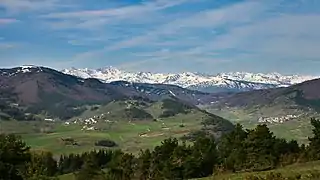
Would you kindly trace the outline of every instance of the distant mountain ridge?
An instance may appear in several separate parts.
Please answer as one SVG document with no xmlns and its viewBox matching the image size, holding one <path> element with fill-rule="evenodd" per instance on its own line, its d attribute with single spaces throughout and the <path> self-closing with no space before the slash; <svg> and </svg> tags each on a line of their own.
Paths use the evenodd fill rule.
<svg viewBox="0 0 320 180">
<path fill-rule="evenodd" d="M 303 113 L 308 113 L 312 114 L 316 113 L 320 113 L 320 79 L 314 79 L 287 87 L 283 87 L 271 89 L 254 90 L 254 91 L 235 93 L 224 93 L 218 94 L 215 100 L 211 104 L 210 108 L 223 109 L 234 108 L 239 108 L 248 110 L 252 113 L 261 113 L 267 109 L 268 109 L 268 113 L 273 115 L 276 111 L 283 115 L 290 114 L 298 113 L 299 116 Z"/>
<path fill-rule="evenodd" d="M 285 87 L 320 77 L 315 76 L 289 75 L 282 75 L 278 73 L 267 73 L 269 74 L 257 73 L 237 72 L 231 73 L 220 73 L 215 75 L 211 75 L 189 72 L 173 74 L 141 72 L 130 72 L 122 71 L 116 68 L 110 67 L 105 67 L 107 68 L 91 69 L 86 68 L 84 69 L 71 68 L 62 70 L 61 72 L 83 78 L 95 78 L 104 82 L 121 81 L 125 81 L 138 83 L 165 84 L 177 85 L 185 88 L 207 92 L 221 92 L 230 91 L 234 92 L 273 88 L 281 87 Z"/>
<path fill-rule="evenodd" d="M 0 118 L 2 113 L 5 117 L 9 114 L 21 118 L 24 113 L 41 114 L 46 114 L 53 117 L 58 117 L 62 119 L 68 119 L 83 112 L 82 106 L 93 104 L 106 104 L 113 101 L 140 98 L 152 101 L 160 101 L 164 99 L 171 98 L 177 99 L 182 102 L 194 105 L 200 104 L 202 100 L 208 101 L 210 94 L 183 88 L 179 86 L 162 84 L 133 83 L 125 81 L 113 81 L 109 83 L 104 83 L 99 80 L 92 78 L 83 78 L 63 73 L 59 71 L 45 67 L 31 66 L 22 66 L 9 69 L 0 69 Z"/>
<path fill-rule="evenodd" d="M 105 83 L 93 78 L 86 79 L 71 75 L 65 74 L 59 71 L 45 67 L 33 66 L 21 66 L 9 69 L 0 69 L 0 121 L 5 120 L 31 121 L 36 120 L 62 120 L 70 124 L 69 120 L 85 122 L 100 122 L 95 126 L 83 128 L 89 130 L 99 128 L 104 128 L 99 123 L 109 121 L 144 121 L 171 120 L 175 118 L 186 118 L 195 121 L 192 128 L 187 131 L 179 131 L 179 133 L 186 134 L 195 130 L 213 134 L 217 137 L 224 133 L 233 129 L 233 124 L 225 119 L 200 109 L 196 105 L 202 103 L 203 100 L 207 101 L 214 97 L 211 94 L 183 88 L 179 86 L 163 84 L 133 83 L 125 81 L 113 81 L 109 83 Z"/>
</svg>

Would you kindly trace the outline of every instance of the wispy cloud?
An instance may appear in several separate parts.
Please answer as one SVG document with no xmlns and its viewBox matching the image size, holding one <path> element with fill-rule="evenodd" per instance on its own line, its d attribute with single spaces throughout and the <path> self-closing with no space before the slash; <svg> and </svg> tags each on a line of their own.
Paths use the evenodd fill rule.
<svg viewBox="0 0 320 180">
<path fill-rule="evenodd" d="M 0 50 L 2 50 L 2 54 L 4 50 L 5 51 L 15 49 L 22 47 L 23 47 L 23 44 L 22 43 L 12 42 L 5 41 L 5 39 L 0 37 Z M 1 62 L 1 58 L 0 60 Z"/>
<path fill-rule="evenodd" d="M 156 28 L 152 31 L 140 36 L 131 38 L 127 40 L 120 42 L 116 43 L 110 47 L 106 48 L 110 50 L 115 50 L 123 48 L 126 48 L 145 43 L 146 42 L 154 41 L 161 37 L 168 35 L 172 36 L 181 33 L 181 30 L 185 31 L 187 30 L 192 33 L 198 33 L 193 29 L 206 28 L 212 28 L 212 30 L 220 26 L 226 25 L 233 26 L 252 21 L 252 19 L 256 18 L 259 13 L 265 9 L 264 3 L 259 3 L 252 1 L 247 2 L 235 4 L 235 5 L 224 7 L 220 9 L 211 9 L 201 12 L 197 13 L 186 18 L 180 19 L 175 20 Z"/>
<path fill-rule="evenodd" d="M 42 18 L 51 20 L 55 20 L 55 22 L 50 22 L 51 27 L 57 29 L 76 29 L 74 28 L 83 29 L 90 29 L 100 27 L 107 24 L 114 24 L 127 23 L 132 24 L 146 22 L 145 19 L 151 22 L 156 20 L 150 18 L 150 15 L 158 11 L 178 5 L 193 0 L 177 0 L 173 1 L 169 0 L 156 0 L 152 1 L 142 2 L 141 4 L 135 5 L 116 7 L 112 7 L 105 9 L 76 11 L 70 12 L 56 12 L 39 16 Z M 134 20 L 135 21 L 129 21 L 127 20 Z"/>
<path fill-rule="evenodd" d="M 0 18 L 0 25 L 9 24 L 14 23 L 19 21 L 17 19 L 5 18 Z"/>
<path fill-rule="evenodd" d="M 40 16 L 44 18 L 59 19 L 86 19 L 104 17 L 121 17 L 132 18 L 132 14 L 133 15 L 145 14 L 147 12 L 151 12 L 175 6 L 188 1 L 189 0 L 178 0 L 174 1 L 168 0 L 154 0 L 156 1 L 144 2 L 138 5 L 134 5 L 116 8 L 112 8 L 99 10 L 92 10 L 76 11 L 72 12 L 52 13 L 42 16 Z"/>
<path fill-rule="evenodd" d="M 22 12 L 33 11 L 41 11 L 54 8 L 61 6 L 63 5 L 59 4 L 64 1 L 56 0 L 1 0 L 0 3 L 0 7 L 3 7 L 7 12 L 8 13 L 13 14 Z"/>
<path fill-rule="evenodd" d="M 4 50 L 14 48 L 15 46 L 16 45 L 5 43 L 0 43 L 0 50 Z"/>
<path fill-rule="evenodd" d="M 109 46 L 106 46 L 102 49 L 81 53 L 76 56 L 76 59 L 86 59 L 92 57 L 100 57 L 107 53 L 107 52 L 120 50 L 124 48 L 130 48 L 147 46 L 159 44 L 167 45 L 169 43 L 175 43 L 175 47 L 184 46 L 185 42 L 188 37 L 194 37 L 196 38 L 201 36 L 199 29 L 210 29 L 214 34 L 216 29 L 226 26 L 230 27 L 240 25 L 245 23 L 249 23 L 255 19 L 268 8 L 265 3 L 258 3 L 253 1 L 249 1 L 244 3 L 237 3 L 230 6 L 226 6 L 217 9 L 215 8 L 202 11 L 190 15 L 186 17 L 172 20 L 163 24 L 153 26 L 152 30 L 148 31 L 141 35 L 131 37 L 115 43 Z M 194 47 L 200 44 L 206 44 L 208 40 L 207 38 L 202 38 L 202 40 L 197 43 L 192 39 L 189 44 Z M 181 36 L 170 42 L 162 40 L 166 37 Z M 216 37 L 213 33 L 210 35 Z M 156 52 L 154 56 L 157 56 Z"/>
<path fill-rule="evenodd" d="M 199 48 L 203 51 L 208 51 L 213 50 L 218 51 L 228 49 L 236 49 L 242 51 L 250 51 L 255 57 L 258 53 L 262 57 L 277 58 L 282 59 L 299 58 L 303 59 L 312 58 L 318 58 L 319 54 L 318 50 L 320 46 L 320 38 L 319 34 L 320 26 L 320 15 L 291 15 L 284 15 L 273 17 L 247 25 L 231 28 L 228 33 L 222 35 L 215 38 L 215 40 L 205 44 Z"/>
</svg>

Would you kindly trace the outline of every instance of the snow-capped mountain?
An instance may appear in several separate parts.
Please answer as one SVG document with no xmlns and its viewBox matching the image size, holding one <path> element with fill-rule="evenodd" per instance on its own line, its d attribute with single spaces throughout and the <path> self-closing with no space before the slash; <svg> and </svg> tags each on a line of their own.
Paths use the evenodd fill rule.
<svg viewBox="0 0 320 180">
<path fill-rule="evenodd" d="M 205 91 L 207 92 L 228 91 L 244 91 L 258 89 L 262 89 L 280 87 L 284 87 L 302 82 L 308 80 L 320 77 L 311 76 L 289 75 L 283 75 L 276 73 L 263 74 L 261 73 L 234 72 L 228 73 L 220 73 L 216 75 L 210 75 L 188 72 L 177 74 L 154 73 L 146 72 L 127 72 L 111 67 L 95 69 L 78 69 L 74 68 L 61 70 L 63 73 L 85 78 L 95 78 L 105 82 L 120 81 L 124 81 L 140 83 L 166 84 L 177 85 L 186 88 Z"/>
</svg>

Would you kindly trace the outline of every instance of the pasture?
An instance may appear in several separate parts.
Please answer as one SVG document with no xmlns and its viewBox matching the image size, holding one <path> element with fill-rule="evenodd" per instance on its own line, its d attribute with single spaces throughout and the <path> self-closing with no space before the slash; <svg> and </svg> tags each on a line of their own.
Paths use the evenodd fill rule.
<svg viewBox="0 0 320 180">
<path fill-rule="evenodd" d="M 103 148 L 94 145 L 95 142 L 106 139 L 114 141 L 119 145 L 114 148 L 120 148 L 126 152 L 137 153 L 142 149 L 151 148 L 161 143 L 163 139 L 171 137 L 180 137 L 193 130 L 200 129 L 201 113 L 194 113 L 192 114 L 183 115 L 183 114 L 155 121 L 133 121 L 129 122 L 120 120 L 112 123 L 103 122 L 99 123 L 99 130 L 81 130 L 83 125 L 75 124 L 66 125 L 62 122 L 32 122 L 10 121 L 0 121 L 0 132 L 5 133 L 14 133 L 20 135 L 27 144 L 36 150 L 45 150 L 53 152 L 54 155 L 73 153 L 79 153 L 91 150 Z M 77 145 L 66 145 L 63 139 L 67 139 L 65 138 L 73 139 Z"/>
</svg>

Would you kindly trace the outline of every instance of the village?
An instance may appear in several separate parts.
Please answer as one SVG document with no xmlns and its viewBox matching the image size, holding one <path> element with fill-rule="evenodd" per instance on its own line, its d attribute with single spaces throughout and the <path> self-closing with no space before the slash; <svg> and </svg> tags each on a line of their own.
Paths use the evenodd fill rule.
<svg viewBox="0 0 320 180">
<path fill-rule="evenodd" d="M 299 117 L 298 115 L 284 115 L 286 116 L 274 117 L 259 117 L 258 120 L 259 123 L 282 123 L 295 119 Z"/>
</svg>

